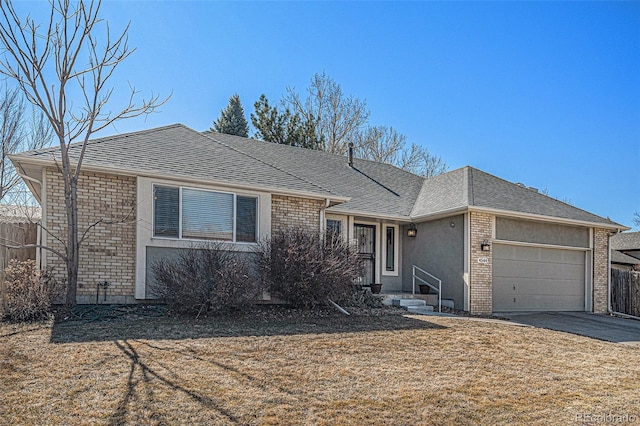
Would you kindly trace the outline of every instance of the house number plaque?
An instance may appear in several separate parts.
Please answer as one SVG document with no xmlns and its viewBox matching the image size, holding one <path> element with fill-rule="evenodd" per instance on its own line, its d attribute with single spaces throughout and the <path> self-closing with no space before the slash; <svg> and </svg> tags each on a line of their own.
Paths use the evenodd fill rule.
<svg viewBox="0 0 640 426">
<path fill-rule="evenodd" d="M 482 257 L 477 259 L 478 263 L 484 264 L 488 264 L 489 262 L 488 258 L 486 257 Z"/>
</svg>

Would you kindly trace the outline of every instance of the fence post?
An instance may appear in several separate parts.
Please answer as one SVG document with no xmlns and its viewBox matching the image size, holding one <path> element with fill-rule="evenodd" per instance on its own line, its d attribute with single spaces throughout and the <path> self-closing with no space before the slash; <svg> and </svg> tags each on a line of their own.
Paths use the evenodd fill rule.
<svg viewBox="0 0 640 426">
<path fill-rule="evenodd" d="M 3 268 L 0 271 L 0 297 L 1 305 L 0 305 L 2 309 L 0 311 L 3 315 L 6 311 L 7 306 L 6 295 L 6 290 L 4 266 L 4 261 L 3 261 L 0 266 Z M 0 315 L 1 318 L 3 316 L 1 315 Z"/>
</svg>

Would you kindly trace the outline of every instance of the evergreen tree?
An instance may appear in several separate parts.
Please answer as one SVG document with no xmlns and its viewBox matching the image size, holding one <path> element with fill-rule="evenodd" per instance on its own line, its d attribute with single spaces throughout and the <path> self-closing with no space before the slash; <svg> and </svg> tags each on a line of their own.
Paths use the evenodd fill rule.
<svg viewBox="0 0 640 426">
<path fill-rule="evenodd" d="M 271 106 L 264 93 L 254 105 L 255 114 L 251 113 L 251 120 L 256 132 L 253 137 L 259 139 L 270 142 L 313 149 L 321 149 L 322 145 L 322 139 L 317 138 L 316 131 L 317 121 L 312 118 L 307 118 L 303 119 L 299 114 L 294 114 L 287 108 L 283 111 L 279 110 L 277 106 Z"/>
<path fill-rule="evenodd" d="M 243 108 L 238 94 L 236 93 L 230 97 L 228 106 L 222 111 L 220 116 L 213 124 L 212 130 L 221 133 L 245 137 L 248 137 L 249 131 L 248 123 L 245 117 Z"/>
</svg>

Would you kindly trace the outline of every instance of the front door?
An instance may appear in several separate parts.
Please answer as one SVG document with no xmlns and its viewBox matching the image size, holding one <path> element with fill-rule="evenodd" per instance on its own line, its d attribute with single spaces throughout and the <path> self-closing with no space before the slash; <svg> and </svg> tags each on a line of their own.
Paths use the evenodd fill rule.
<svg viewBox="0 0 640 426">
<path fill-rule="evenodd" d="M 354 231 L 358 249 L 358 254 L 363 263 L 363 275 L 360 282 L 361 285 L 367 285 L 375 283 L 375 225 L 354 224 Z"/>
</svg>

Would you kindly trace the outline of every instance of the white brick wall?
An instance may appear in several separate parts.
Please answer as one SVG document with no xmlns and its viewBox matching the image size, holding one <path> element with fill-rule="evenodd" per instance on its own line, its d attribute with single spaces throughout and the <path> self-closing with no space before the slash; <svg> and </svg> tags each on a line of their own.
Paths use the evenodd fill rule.
<svg viewBox="0 0 640 426">
<path fill-rule="evenodd" d="M 82 173 L 78 183 L 78 222 L 80 235 L 92 224 L 100 220 L 122 222 L 115 224 L 100 223 L 91 230 L 81 247 L 78 280 L 78 303 L 95 303 L 96 283 L 106 281 L 110 283 L 107 292 L 107 303 L 124 303 L 133 301 L 135 284 L 136 240 L 135 228 L 136 214 L 136 178 L 94 173 Z M 54 169 L 46 169 L 46 228 L 54 235 L 66 242 L 67 225 L 64 194 L 64 185 L 61 174 Z M 66 268 L 64 262 L 55 254 L 47 253 L 47 265 L 53 267 L 57 278 L 66 279 Z M 47 245 L 58 250 L 64 251 L 63 245 L 51 236 L 47 236 Z M 99 300 L 103 301 L 102 289 Z"/>
<path fill-rule="evenodd" d="M 272 195 L 272 214 L 271 225 L 272 232 L 279 229 L 287 228 L 300 227 L 316 233 L 319 229 L 320 223 L 320 211 L 324 206 L 323 200 L 315 200 L 288 196 Z"/>
<path fill-rule="evenodd" d="M 609 240 L 608 238 L 609 234 L 607 230 L 594 228 L 593 241 L 593 311 L 596 313 L 606 313 L 608 310 L 608 278 L 609 274 L 608 263 Z"/>
<path fill-rule="evenodd" d="M 470 312 L 474 314 L 492 314 L 492 251 L 482 251 L 480 246 L 482 241 L 487 240 L 491 243 L 492 237 L 492 215 L 476 212 L 470 212 L 470 252 L 471 256 L 470 263 Z M 487 258 L 489 263 L 479 263 L 477 258 Z"/>
</svg>

